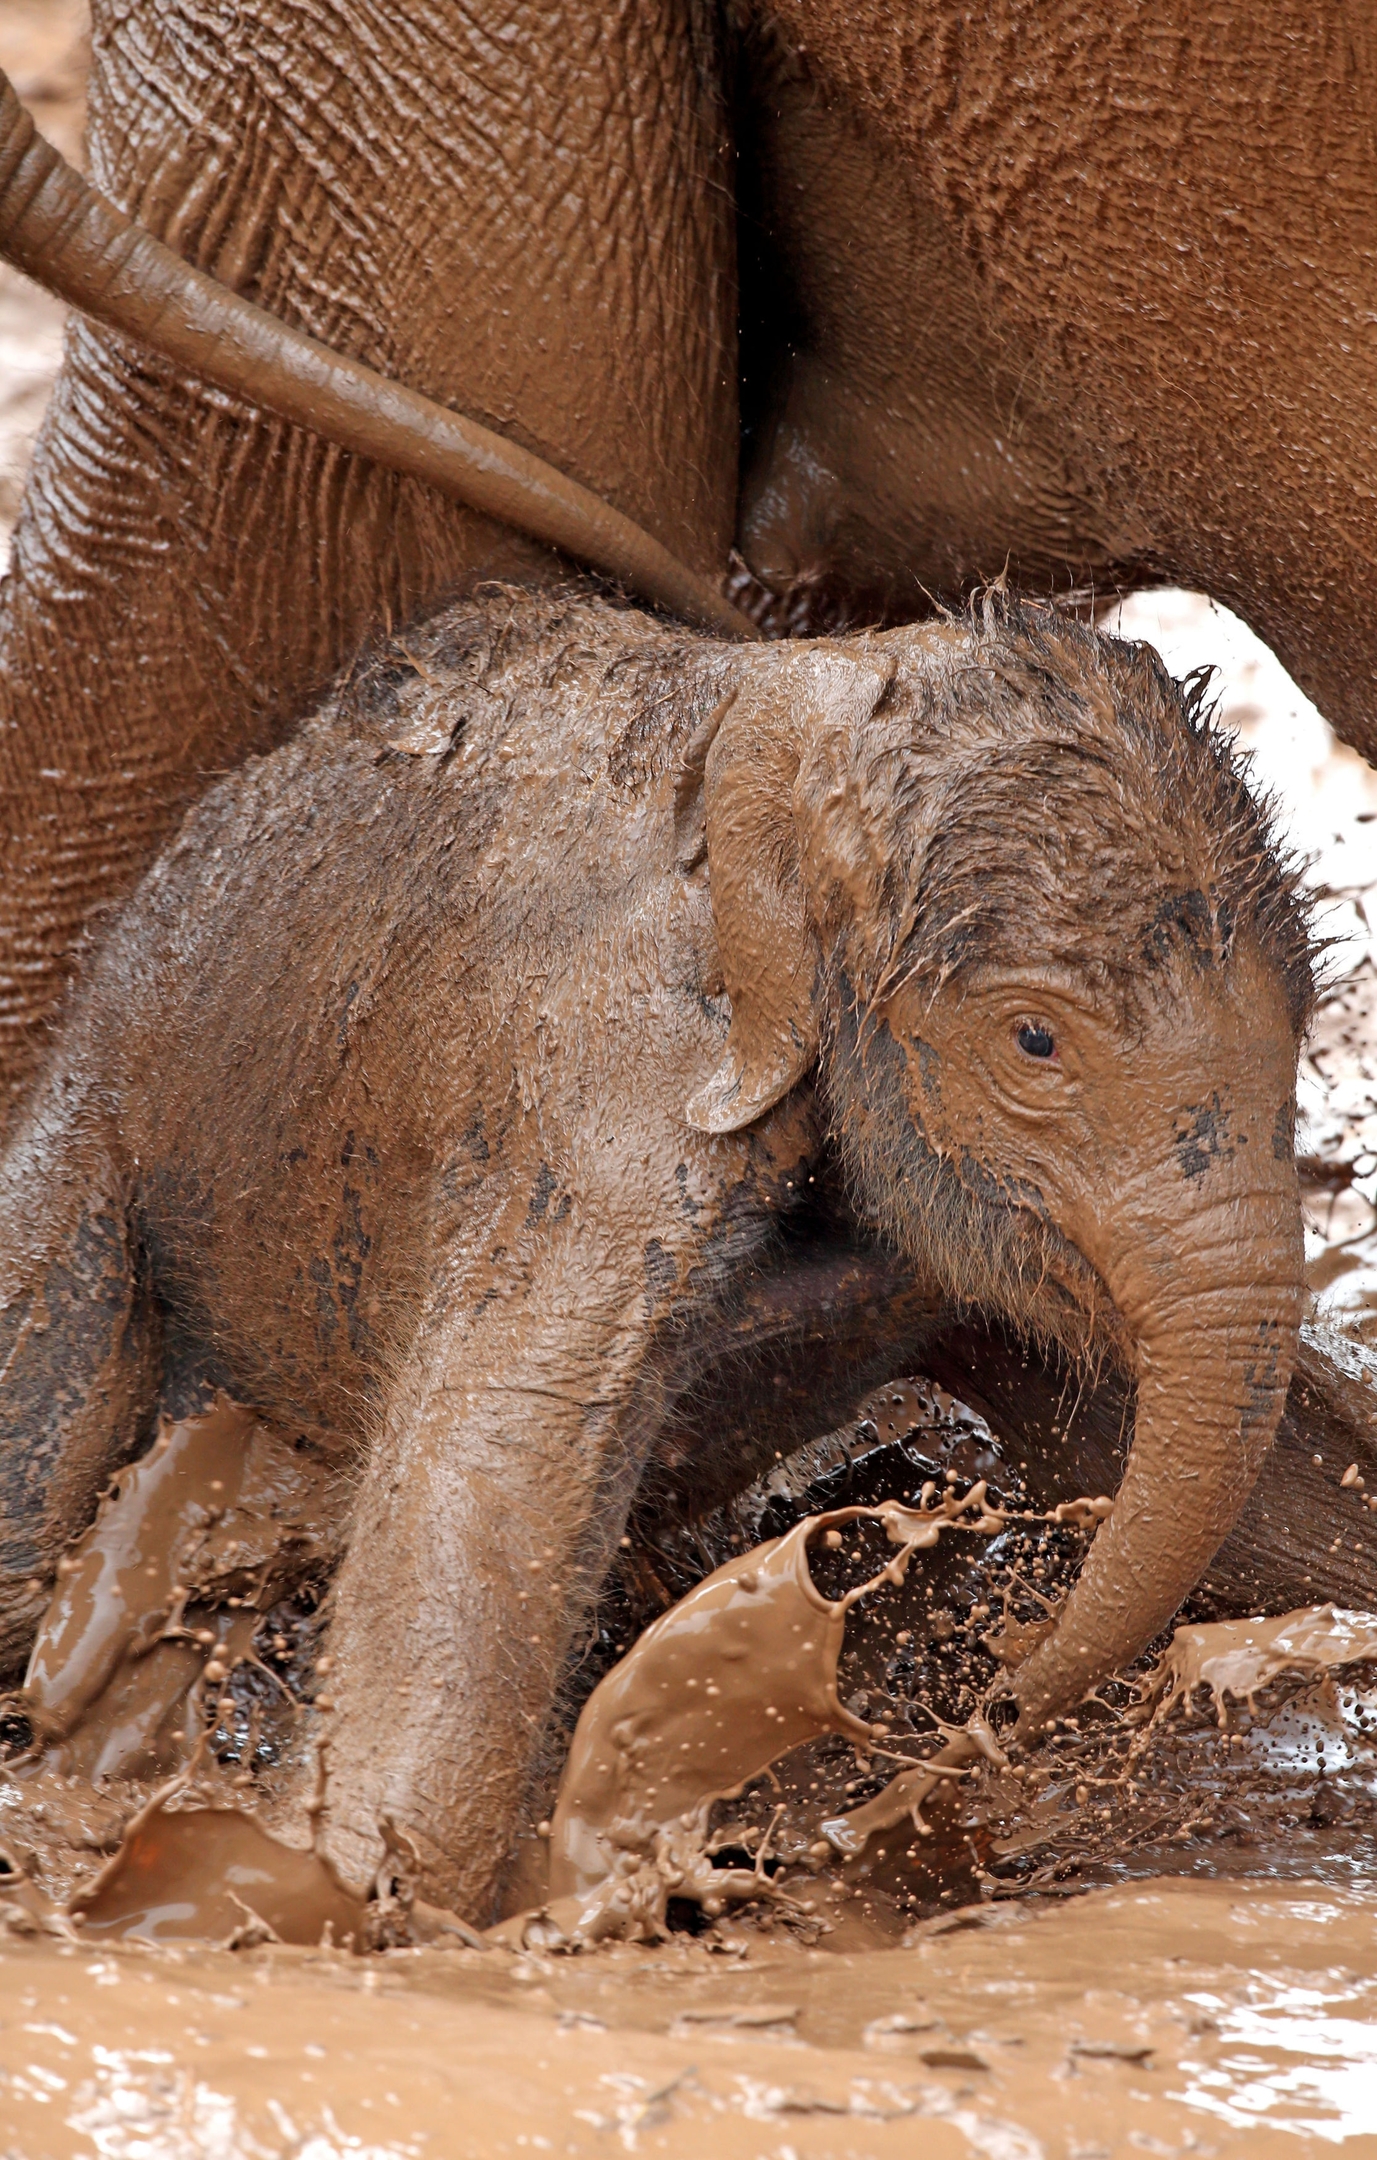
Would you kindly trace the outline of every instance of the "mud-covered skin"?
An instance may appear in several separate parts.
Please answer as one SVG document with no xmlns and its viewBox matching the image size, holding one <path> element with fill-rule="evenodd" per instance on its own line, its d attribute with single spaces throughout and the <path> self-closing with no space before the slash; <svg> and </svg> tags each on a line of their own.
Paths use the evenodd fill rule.
<svg viewBox="0 0 1377 2160">
<path fill-rule="evenodd" d="M 920 586 L 940 592 L 1007 559 L 1022 582 L 1178 583 L 1227 601 L 1266 640 L 1344 738 L 1372 757 L 1373 639 L 1353 598 L 1377 553 L 1377 475 L 1370 415 L 1372 317 L 1377 291 L 1367 211 L 1377 179 L 1371 116 L 1377 82 L 1377 41 L 1366 9 L 1169 5 L 1093 12 L 1077 0 L 995 0 L 976 16 L 942 0 L 774 0 L 742 8 L 748 24 L 741 145 L 752 217 L 743 237 L 744 396 L 751 427 L 739 539 L 748 563 L 780 588 L 815 585 L 845 606 L 918 611 Z"/>
<path fill-rule="evenodd" d="M 328 718 L 212 795 L 150 877 L 75 1014 L 58 1075 L 40 1094 L 11 1155 L 2 1302 L 13 1309 L 37 1271 L 66 1265 L 69 1202 L 134 1225 L 170 1339 L 239 1398 L 358 1453 L 364 1469 L 332 1642 L 341 1704 L 331 1757 L 331 1833 L 358 1873 L 388 1800 L 420 1836 L 434 1880 L 480 1910 L 575 1618 L 602 1575 L 662 1411 L 705 1353 L 693 1325 L 769 1245 L 819 1142 L 808 1092 L 739 1141 L 709 1141 L 685 1127 L 682 1106 L 719 1050 L 726 1007 L 703 989 L 713 945 L 707 882 L 674 869 L 675 749 L 716 702 L 731 650 L 671 637 L 615 610 L 577 610 L 549 636 L 513 595 L 466 622 L 457 651 L 442 630 L 403 641 L 420 668 L 476 676 L 442 712 L 457 744 L 444 758 L 398 751 L 422 677 L 395 652 Z M 26 1478 L 30 1441 L 11 1442 L 11 1530 L 25 1572 L 44 1575 L 138 1432 L 134 1403 L 96 1394 L 60 1354 L 44 1377 L 73 1401 L 60 1478 L 50 1474 L 56 1441 L 37 1428 L 44 1480 Z M 12 1574 L 6 1585 L 11 1658 L 30 1632 L 34 1596 Z M 85 1370 L 119 1363 L 109 1316 L 84 1350 Z M 37 1390 L 3 1401 L 22 1425 Z"/>
<path fill-rule="evenodd" d="M 91 1495 L 148 1429 L 150 1390 L 158 1382 L 160 1346 L 130 1223 L 127 1184 L 104 1161 L 94 1118 L 75 1090 L 54 1089 L 0 1164 L 0 1208 L 6 1225 L 5 1294 L 0 1306 L 0 1571 L 6 1584 L 5 1613 L 36 1620 L 46 1602 L 54 1540 L 79 1532 L 89 1518 Z M 50 1179 L 52 1164 L 76 1160 L 86 1165 L 86 1178 L 76 1184 Z"/>
<path fill-rule="evenodd" d="M 229 12 L 162 0 L 136 10 L 95 0 L 87 155 L 95 182 L 175 250 L 289 322 L 513 437 L 617 505 L 693 566 L 717 574 L 730 546 L 737 466 L 733 223 L 717 27 L 699 0 L 638 0 L 608 9 L 365 5 L 353 10 L 266 0 Z M 0 790 L 10 808 L 0 835 L 0 1073 L 17 1083 L 42 1051 L 42 1026 L 92 914 L 128 893 L 208 777 L 277 742 L 371 632 L 426 611 L 479 575 L 548 578 L 562 566 L 506 529 L 240 405 L 74 317 L 0 601 Z"/>
<path fill-rule="evenodd" d="M 21 1307 L 98 1216 L 122 1227 L 131 1264 L 126 1304 L 103 1290 L 75 1386 L 57 1332 L 46 1377 L 74 1435 L 43 1485 L 14 1483 L 26 1565 L 50 1578 L 62 1542 L 91 1515 L 101 1475 L 135 1448 L 152 1400 L 114 1392 L 139 1270 L 174 1368 L 193 1366 L 257 1412 L 353 1456 L 357 1499 L 333 1598 L 328 1845 L 351 1882 L 370 1878 L 384 1811 L 418 1841 L 432 1895 L 484 1915 L 554 1690 L 643 1476 L 718 1451 L 748 1480 L 762 1453 L 826 1427 L 868 1382 L 908 1361 L 962 1300 L 1135 1369 L 1147 1397 L 1124 1485 L 1129 1523 L 1037 1659 L 1036 1709 L 1069 1705 L 1183 1597 L 1241 1505 L 1282 1408 L 1300 1308 L 1299 1206 L 1293 1166 L 1271 1147 L 1310 993 L 1304 919 L 1226 756 L 1150 655 L 1012 606 L 985 619 L 793 648 L 718 645 L 581 596 L 543 601 L 500 589 L 384 647 L 288 745 L 213 790 L 151 873 L 97 958 L 4 1170 L 0 1304 Z M 1182 1112 L 1218 1093 L 1237 1143 L 1194 1188 L 1177 1160 Z M 1059 1030 L 1057 1056 L 1029 1060 L 1015 1039 L 1029 1016 Z M 33 1593 L 10 1577 L 10 1654 L 25 1645 Z M 1175 1438 L 1190 1488 L 1183 1503 L 1161 1464 Z M 38 1393 L 34 1366 L 3 1413 L 20 1421 Z M 887 1282 L 864 1255 L 878 1237 L 898 1258 Z M 1001 953 L 1018 968 L 1018 996 L 990 980 Z"/>
<path fill-rule="evenodd" d="M 1362 581 L 1377 549 L 1371 379 L 1374 40 L 1361 9 L 1175 5 L 1089 22 L 1079 0 L 997 0 L 976 25 L 954 5 L 741 0 L 726 25 L 700 0 L 627 0 L 615 9 L 327 5 L 266 0 L 222 14 L 181 0 L 95 1 L 90 155 L 96 182 L 172 246 L 284 320 L 527 444 L 634 518 L 698 572 L 721 573 L 734 532 L 767 610 L 796 623 L 911 618 L 1007 562 L 1026 584 L 1174 580 L 1224 597 L 1267 639 L 1347 740 L 1370 752 L 1374 655 Z M 88 923 L 129 892 L 206 777 L 275 742 L 359 643 L 490 573 L 544 578 L 559 566 L 509 533 L 205 388 L 77 322 L 42 440 L 0 605 L 0 783 L 8 806 L 0 887 L 0 1085 L 22 1089 Z"/>
</svg>

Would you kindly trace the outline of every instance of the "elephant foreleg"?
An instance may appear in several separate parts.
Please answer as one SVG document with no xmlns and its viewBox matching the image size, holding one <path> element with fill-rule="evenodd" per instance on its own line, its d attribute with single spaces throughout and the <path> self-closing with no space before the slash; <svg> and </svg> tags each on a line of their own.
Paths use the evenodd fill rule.
<svg viewBox="0 0 1377 2160">
<path fill-rule="evenodd" d="M 381 1826 L 388 1815 L 419 1849 L 427 1894 L 480 1922 L 489 1917 L 559 1677 L 618 1541 L 646 1449 L 658 1391 L 646 1368 L 655 1320 L 635 1240 L 614 1252 L 562 1223 L 538 1258 L 514 1264 L 501 1244 L 488 1286 L 437 1287 L 430 1322 L 395 1380 L 360 1488 L 332 1620 L 326 1844 L 345 1878 L 364 1885 L 382 1854 Z"/>
</svg>

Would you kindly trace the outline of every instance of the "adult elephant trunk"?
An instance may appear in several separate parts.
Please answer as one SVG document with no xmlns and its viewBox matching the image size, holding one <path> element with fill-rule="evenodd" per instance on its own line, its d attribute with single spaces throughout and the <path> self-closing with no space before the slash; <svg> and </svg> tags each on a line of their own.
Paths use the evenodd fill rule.
<svg viewBox="0 0 1377 2160">
<path fill-rule="evenodd" d="M 1289 1159 L 1253 1165 L 1250 1150 L 1233 1159 L 1262 1178 L 1225 1185 L 1226 1165 L 1215 1162 L 1205 1174 L 1218 1189 L 1204 1213 L 1183 1195 L 1180 1220 L 1156 1238 L 1143 1236 L 1142 1218 L 1132 1206 L 1110 1211 L 1125 1227 L 1100 1266 L 1132 1344 L 1137 1383 L 1137 1428 L 1113 1513 L 1099 1532 L 1054 1631 L 1012 1676 L 1020 1733 L 1032 1737 L 1051 1717 L 1071 1711 L 1092 1689 L 1141 1653 L 1201 1578 L 1246 1502 L 1274 1438 L 1296 1355 L 1303 1293 L 1301 1225 L 1294 1169 Z"/>
</svg>

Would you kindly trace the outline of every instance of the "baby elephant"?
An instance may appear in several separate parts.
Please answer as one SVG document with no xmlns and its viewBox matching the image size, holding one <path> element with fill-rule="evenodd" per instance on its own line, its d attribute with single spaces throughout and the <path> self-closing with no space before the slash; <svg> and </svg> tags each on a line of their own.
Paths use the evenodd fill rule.
<svg viewBox="0 0 1377 2160">
<path fill-rule="evenodd" d="M 0 1176 L 5 1629 L 12 1663 L 31 1637 L 64 1544 L 90 1520 L 102 1483 L 145 1442 L 161 1387 L 214 1386 L 350 1456 L 355 1499 L 333 1598 L 329 1839 L 348 1879 L 369 1878 L 387 1813 L 419 1846 L 432 1896 L 487 1917 L 555 1690 L 648 1464 L 691 1444 L 739 1454 L 742 1483 L 766 1452 L 816 1431 L 955 1307 L 976 1307 L 1077 1355 L 1112 1356 L 1137 1380 L 1137 1430 L 1119 1496 L 1055 1630 L 1012 1676 L 1020 1729 L 1038 1728 L 1138 1652 L 1197 1580 L 1249 1494 L 1284 1402 L 1300 1324 L 1302 1237 L 1292 1140 L 1297 1046 L 1313 993 L 1305 911 L 1224 743 L 1152 654 L 1041 611 L 988 602 L 982 619 L 770 648 L 715 644 L 582 592 L 471 598 L 375 655 L 287 745 L 212 790 L 93 958 Z"/>
</svg>

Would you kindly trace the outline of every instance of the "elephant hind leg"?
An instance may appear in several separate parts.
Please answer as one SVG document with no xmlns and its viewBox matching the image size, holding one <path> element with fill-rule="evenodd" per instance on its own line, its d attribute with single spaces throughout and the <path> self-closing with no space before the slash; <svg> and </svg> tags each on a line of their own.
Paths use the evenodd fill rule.
<svg viewBox="0 0 1377 2160">
<path fill-rule="evenodd" d="M 1377 1524 L 1367 1501 L 1377 1490 L 1377 1359 L 1370 1348 L 1313 1323 L 1304 1328 L 1286 1407 L 1274 1445 L 1244 1511 L 1210 1567 L 1193 1604 L 1208 1613 L 1275 1612 L 1326 1601 L 1353 1609 L 1377 1610 Z"/>
<path fill-rule="evenodd" d="M 124 1183 L 103 1140 L 82 1119 L 46 1119 L 39 1110 L 0 1160 L 0 1674 L 11 1675 L 20 1667 L 48 1599 L 62 1548 L 89 1524 L 108 1475 L 134 1452 L 151 1415 L 157 1384 L 157 1332 L 132 1233 Z"/>
</svg>

